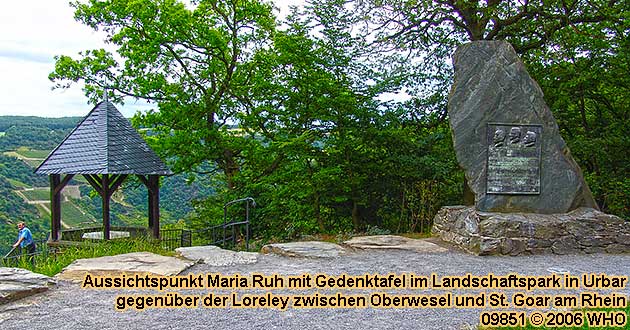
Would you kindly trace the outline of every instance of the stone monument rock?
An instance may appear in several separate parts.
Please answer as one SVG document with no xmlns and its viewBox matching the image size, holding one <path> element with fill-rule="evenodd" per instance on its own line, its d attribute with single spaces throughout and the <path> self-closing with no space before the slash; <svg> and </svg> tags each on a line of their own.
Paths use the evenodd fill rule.
<svg viewBox="0 0 630 330">
<path fill-rule="evenodd" d="M 630 252 L 630 222 L 598 211 L 598 207 L 578 166 L 561 136 L 553 115 L 545 103 L 541 89 L 529 75 L 511 45 L 504 41 L 478 41 L 459 46 L 453 57 L 455 77 L 449 98 L 448 110 L 454 146 L 459 164 L 464 169 L 467 185 L 466 197 L 474 206 L 454 206 L 441 208 L 434 220 L 433 233 L 475 254 L 573 253 L 618 252 Z"/>
<path fill-rule="evenodd" d="M 454 146 L 459 164 L 464 169 L 468 187 L 474 195 L 475 205 L 478 210 L 492 212 L 522 212 L 548 214 L 565 213 L 580 207 L 598 208 L 577 164 L 572 157 L 566 144 L 560 135 L 555 119 L 544 101 L 541 89 L 529 75 L 511 45 L 504 41 L 479 41 L 466 44 L 458 48 L 453 57 L 455 72 L 455 81 L 450 93 L 448 109 Z"/>
</svg>

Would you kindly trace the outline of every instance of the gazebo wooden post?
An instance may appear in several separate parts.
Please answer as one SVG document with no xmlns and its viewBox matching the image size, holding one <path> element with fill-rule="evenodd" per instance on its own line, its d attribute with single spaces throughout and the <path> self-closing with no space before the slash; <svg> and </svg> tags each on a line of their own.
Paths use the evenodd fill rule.
<svg viewBox="0 0 630 330">
<path fill-rule="evenodd" d="M 103 174 L 101 180 L 102 193 L 101 194 L 102 202 L 103 224 L 103 231 L 104 237 L 103 235 L 104 240 L 110 240 L 110 192 L 109 174 Z"/>
<path fill-rule="evenodd" d="M 146 177 L 142 175 L 137 175 L 140 180 L 145 186 L 147 188 L 148 196 L 147 200 L 148 210 L 148 222 L 147 224 L 150 231 L 153 235 L 153 222 L 154 224 L 152 210 L 154 206 L 153 205 L 153 201 L 154 201 L 152 197 L 151 185 L 148 180 L 148 176 Z"/>
<path fill-rule="evenodd" d="M 102 201 L 103 223 L 103 238 L 109 241 L 111 228 L 110 221 L 110 200 L 113 193 L 117 190 L 127 177 L 127 174 L 114 175 L 104 174 L 99 178 L 99 175 L 89 174 L 83 174 L 84 177 L 101 197 Z"/>
<path fill-rule="evenodd" d="M 151 227 L 154 238 L 159 239 L 160 237 L 160 230 L 159 207 L 159 175 L 148 175 L 148 206 L 149 226 Z"/>
<path fill-rule="evenodd" d="M 159 175 L 147 175 L 146 177 L 143 175 L 137 175 L 141 182 L 147 187 L 148 195 L 148 226 L 154 238 L 159 239 L 160 237 L 159 205 Z"/>
<path fill-rule="evenodd" d="M 61 230 L 61 193 L 63 189 L 73 177 L 75 174 L 68 174 L 61 180 L 61 174 L 51 174 L 50 177 L 50 184 L 51 190 L 50 195 L 51 199 L 51 241 L 59 241 L 59 234 Z"/>
<path fill-rule="evenodd" d="M 151 200 L 151 207 L 149 211 L 153 220 L 153 238 L 160 238 L 160 175 L 149 175 L 149 183 L 151 186 L 149 197 Z"/>
<path fill-rule="evenodd" d="M 61 225 L 61 191 L 57 192 L 57 188 L 60 183 L 60 174 L 51 174 L 50 177 L 50 190 L 51 210 L 51 241 L 58 241 Z"/>
</svg>

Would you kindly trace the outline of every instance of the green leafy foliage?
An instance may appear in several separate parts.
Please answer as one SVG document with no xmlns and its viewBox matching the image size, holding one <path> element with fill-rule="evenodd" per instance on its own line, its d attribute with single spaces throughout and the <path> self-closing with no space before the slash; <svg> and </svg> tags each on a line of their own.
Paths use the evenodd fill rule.
<svg viewBox="0 0 630 330">
<path fill-rule="evenodd" d="M 64 129 L 52 130 L 46 127 L 22 126 L 11 126 L 5 131 L 5 135 L 0 138 L 0 151 L 5 151 L 16 150 L 18 147 L 23 146 L 28 147 L 32 149 L 51 150 L 64 139 L 69 132 L 69 129 Z"/>
<path fill-rule="evenodd" d="M 79 117 L 46 118 L 31 116 L 0 116 L 0 131 L 6 131 L 10 128 L 15 126 L 24 127 L 46 127 L 52 130 L 66 130 L 74 128 L 81 118 Z"/>
<path fill-rule="evenodd" d="M 26 149 L 43 150 L 52 150 L 70 131 L 80 121 L 80 117 L 48 118 L 21 116 L 0 116 L 0 131 L 4 132 L 4 135 L 0 136 L 0 151 L 11 151 L 16 150 L 21 147 Z M 40 155 L 26 154 L 25 157 L 34 158 L 40 158 L 35 156 L 42 156 Z"/>
<path fill-rule="evenodd" d="M 118 47 L 116 56 L 104 50 L 87 50 L 76 58 L 60 55 L 50 78 L 59 89 L 78 82 L 84 83 L 86 95 L 95 102 L 107 86 L 114 101 L 129 95 L 155 104 L 157 109 L 135 115 L 134 124 L 148 129 L 146 139 L 185 178 L 211 188 L 215 194 L 194 202 L 190 209 L 181 206 L 163 213 L 184 220 L 192 229 L 222 222 L 224 202 L 251 195 L 257 201 L 253 231 L 266 239 L 286 239 L 314 233 L 342 233 L 377 228 L 391 232 L 428 231 L 435 212 L 443 205 L 462 203 L 463 176 L 456 163 L 446 119 L 447 92 L 452 82 L 451 54 L 457 46 L 469 40 L 510 40 L 541 85 L 560 126 L 604 210 L 627 216 L 628 168 L 623 155 L 628 146 L 627 134 L 623 134 L 628 118 L 627 88 L 628 46 L 628 15 L 620 2 L 604 0 L 532 2 L 486 1 L 357 1 L 323 0 L 310 2 L 303 11 L 294 11 L 279 29 L 268 3 L 258 1 L 200 0 L 190 4 L 174 0 L 133 1 L 129 0 L 88 1 L 74 4 L 76 19 L 106 33 L 107 41 Z M 142 189 L 124 193 L 128 201 L 143 200 Z M 119 221 L 133 222 L 136 216 L 121 209 Z M 236 206 L 231 216 L 242 217 L 245 210 Z M 192 186 L 180 192 L 201 197 Z M 181 198 L 172 203 L 183 205 Z"/>
<path fill-rule="evenodd" d="M 558 121 L 558 125 L 572 152 L 584 171 L 586 179 L 598 203 L 603 211 L 611 213 L 630 219 L 630 189 L 630 166 L 627 160 L 627 151 L 630 146 L 630 138 L 627 133 L 628 123 L 630 119 L 630 101 L 627 96 L 630 91 L 630 79 L 626 72 L 630 64 L 630 41 L 627 36 L 630 29 L 628 12 L 617 13 L 619 21 L 594 23 L 569 30 L 557 32 L 552 53 L 541 50 L 534 52 L 526 58 L 528 66 L 543 90 L 547 101 Z M 613 6 L 608 13 L 613 15 Z"/>
<path fill-rule="evenodd" d="M 475 40 L 508 40 L 522 57 L 530 73 L 543 89 L 546 100 L 558 122 L 562 134 L 583 171 L 602 210 L 630 219 L 627 201 L 630 197 L 627 187 L 630 171 L 624 150 L 629 146 L 626 131 L 630 107 L 628 100 L 628 35 L 630 31 L 627 3 L 620 1 L 605 1 L 601 0 L 575 1 L 514 2 L 508 1 L 453 1 L 449 2 L 419 1 L 406 2 L 365 0 L 350 3 L 358 21 L 368 22 L 360 32 L 372 40 L 370 53 L 379 54 L 377 62 L 385 81 L 391 82 L 394 88 L 402 88 L 414 98 L 404 105 L 412 119 L 435 118 L 442 122 L 446 117 L 446 100 L 452 80 L 450 56 L 458 45 Z"/>
<path fill-rule="evenodd" d="M 343 232 L 378 227 L 393 231 L 426 231 L 435 212 L 445 203 L 458 201 L 461 190 L 447 188 L 451 177 L 458 178 L 447 128 L 443 126 L 433 132 L 410 124 L 398 107 L 380 104 L 374 100 L 380 90 L 354 78 L 360 72 L 368 74 L 371 70 L 361 63 L 360 42 L 353 41 L 343 5 L 334 3 L 317 7 L 313 11 L 323 16 L 305 18 L 295 15 L 289 19 L 289 30 L 274 35 L 274 48 L 258 53 L 254 59 L 256 68 L 246 108 L 239 117 L 239 125 L 250 137 L 234 190 L 225 192 L 224 200 L 245 196 L 255 196 L 260 207 L 256 210 L 260 222 L 254 222 L 254 231 L 278 239 L 292 239 L 301 235 L 322 232 Z M 322 36 L 317 38 L 312 36 L 308 25 L 318 20 Z M 218 214 L 220 203 L 210 205 Z"/>
<path fill-rule="evenodd" d="M 19 181 L 30 186 L 34 186 L 41 187 L 48 186 L 49 182 L 47 176 L 34 174 L 33 169 L 23 162 L 14 157 L 7 156 L 3 154 L 0 154 L 0 176 Z"/>
</svg>

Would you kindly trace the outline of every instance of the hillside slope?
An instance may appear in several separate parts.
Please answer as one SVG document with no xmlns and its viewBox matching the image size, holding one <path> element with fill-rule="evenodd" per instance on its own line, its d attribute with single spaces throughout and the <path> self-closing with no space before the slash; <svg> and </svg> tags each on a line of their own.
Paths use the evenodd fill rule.
<svg viewBox="0 0 630 330">
<path fill-rule="evenodd" d="M 50 229 L 49 177 L 33 174 L 34 170 L 56 145 L 62 141 L 80 119 L 79 117 L 57 118 L 19 117 L 15 116 L 5 117 L 0 116 L 0 196 L 4 196 L 0 201 L 0 253 L 7 251 L 15 240 L 17 234 L 16 223 L 24 220 L 37 238 L 45 238 Z M 62 206 L 62 228 L 72 228 L 101 225 L 101 199 L 81 175 L 72 179 L 64 191 Z M 180 175 L 162 178 L 160 198 L 161 214 L 161 222 L 166 225 L 175 223 L 184 218 L 192 211 L 191 201 L 214 194 L 212 188 L 196 182 L 188 185 L 184 177 Z M 130 225 L 147 226 L 147 190 L 135 177 L 130 177 L 112 198 L 111 211 L 111 225 Z"/>
</svg>

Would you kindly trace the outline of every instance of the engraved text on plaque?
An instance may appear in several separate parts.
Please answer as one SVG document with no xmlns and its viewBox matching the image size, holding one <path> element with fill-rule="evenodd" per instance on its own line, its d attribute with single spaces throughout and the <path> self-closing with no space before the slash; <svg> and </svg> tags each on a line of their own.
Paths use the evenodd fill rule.
<svg viewBox="0 0 630 330">
<path fill-rule="evenodd" d="M 540 194 L 540 174 L 542 125 L 502 124 L 489 123 L 487 133 L 487 175 L 486 193 L 491 194 Z"/>
</svg>

